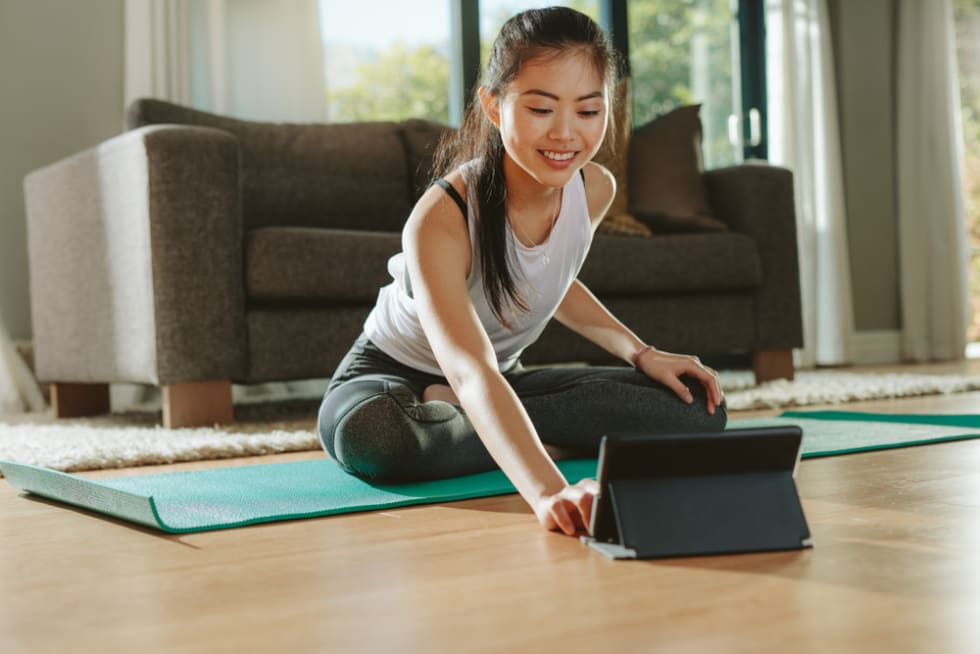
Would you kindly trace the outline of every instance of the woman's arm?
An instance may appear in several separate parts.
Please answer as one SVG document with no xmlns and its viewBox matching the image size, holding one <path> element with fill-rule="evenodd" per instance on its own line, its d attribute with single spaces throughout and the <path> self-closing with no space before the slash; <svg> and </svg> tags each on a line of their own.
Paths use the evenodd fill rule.
<svg viewBox="0 0 980 654">
<path fill-rule="evenodd" d="M 574 280 L 555 315 L 558 321 L 620 359 L 630 363 L 649 377 L 669 387 L 684 401 L 689 403 L 694 401 L 689 389 L 680 379 L 683 374 L 697 378 L 705 386 L 707 393 L 707 411 L 714 415 L 715 408 L 721 404 L 723 395 L 716 373 L 702 364 L 696 357 L 663 352 L 646 344 L 614 316 L 579 280 Z"/>
<path fill-rule="evenodd" d="M 422 197 L 406 224 L 403 234 L 403 247 L 420 321 L 441 369 L 489 453 L 532 508 L 541 523 L 550 529 L 558 528 L 571 535 L 588 524 L 594 490 L 587 486 L 570 486 L 546 452 L 522 404 L 499 370 L 493 348 L 471 302 L 466 281 L 472 257 L 466 223 L 455 204 L 439 188 L 432 188 Z M 460 187 L 459 176 L 449 176 L 449 181 Z"/>
<path fill-rule="evenodd" d="M 708 398 L 708 410 L 711 414 L 722 401 L 723 395 L 715 372 L 701 364 L 696 357 L 662 352 L 646 344 L 611 313 L 578 279 L 572 283 L 555 316 L 558 321 L 615 356 L 630 363 L 650 377 L 673 389 L 685 402 L 693 401 L 690 391 L 678 378 L 682 375 L 690 375 L 700 380 L 706 387 Z M 593 162 L 585 167 L 586 194 L 593 230 L 597 228 L 612 202 L 616 188 L 615 181 L 609 171 Z"/>
</svg>

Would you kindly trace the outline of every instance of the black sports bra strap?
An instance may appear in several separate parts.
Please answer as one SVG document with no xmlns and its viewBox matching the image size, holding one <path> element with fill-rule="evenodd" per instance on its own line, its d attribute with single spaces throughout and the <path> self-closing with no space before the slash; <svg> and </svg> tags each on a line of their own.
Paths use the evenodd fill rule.
<svg viewBox="0 0 980 654">
<path fill-rule="evenodd" d="M 447 181 L 443 178 L 435 178 L 432 183 L 441 187 L 454 201 L 462 212 L 464 219 L 468 219 L 468 210 L 465 202 L 456 189 Z"/>
<path fill-rule="evenodd" d="M 463 215 L 464 219 L 468 218 L 468 214 L 467 205 L 456 189 L 445 179 L 440 177 L 433 180 L 432 184 L 438 185 L 441 188 L 452 198 L 459 208 Z M 585 179 L 584 168 L 579 170 L 580 175 L 584 183 Z"/>
</svg>

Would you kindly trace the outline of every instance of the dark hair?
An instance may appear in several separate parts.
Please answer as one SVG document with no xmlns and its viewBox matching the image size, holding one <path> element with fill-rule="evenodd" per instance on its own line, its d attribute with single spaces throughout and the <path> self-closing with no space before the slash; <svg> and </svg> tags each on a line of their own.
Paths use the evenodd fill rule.
<svg viewBox="0 0 980 654">
<path fill-rule="evenodd" d="M 477 245 L 473 256 L 478 258 L 489 305 L 502 324 L 511 328 L 503 313 L 505 303 L 526 313 L 528 306 L 516 287 L 506 227 L 506 186 L 503 173 L 504 147 L 497 128 L 487 119 L 475 94 L 467 109 L 461 127 L 441 142 L 435 157 L 434 172 L 441 177 L 467 161 L 475 160 L 475 169 L 469 181 L 476 187 L 469 194 L 478 200 L 475 208 Z M 528 61 L 544 56 L 557 56 L 577 49 L 588 54 L 609 90 L 610 103 L 614 102 L 616 60 L 608 39 L 596 23 L 586 15 L 564 6 L 524 11 L 510 18 L 502 27 L 491 49 L 482 84 L 490 93 L 500 97 Z M 608 118 L 611 124 L 614 112 L 610 106 Z"/>
</svg>

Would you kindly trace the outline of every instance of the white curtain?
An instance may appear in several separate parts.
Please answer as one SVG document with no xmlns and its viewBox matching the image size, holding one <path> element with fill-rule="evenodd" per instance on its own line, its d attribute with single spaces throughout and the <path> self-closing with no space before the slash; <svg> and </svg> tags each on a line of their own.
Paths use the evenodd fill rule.
<svg viewBox="0 0 980 654">
<path fill-rule="evenodd" d="M 289 0 L 281 2 L 262 0 L 126 0 L 126 50 L 124 94 L 126 105 L 138 97 L 152 97 L 246 119 L 274 121 L 313 122 L 325 120 L 326 108 L 322 41 L 320 34 L 319 6 L 317 0 Z"/>
<path fill-rule="evenodd" d="M 0 318 L 0 414 L 21 412 L 25 410 L 40 411 L 44 409 L 46 404 L 38 385 L 29 369 L 15 349 L 3 323 Z"/>
<path fill-rule="evenodd" d="M 766 7 L 769 140 L 769 158 L 772 163 L 789 167 L 794 173 L 803 312 L 804 348 L 797 353 L 799 366 L 844 364 L 850 361 L 854 327 L 836 92 L 826 0 L 768 0 Z"/>
<path fill-rule="evenodd" d="M 897 159 L 902 321 L 902 352 L 905 359 L 922 360 L 963 358 L 965 352 L 968 318 L 967 257 L 964 192 L 962 175 L 963 141 L 952 4 L 951 0 L 899 0 L 897 54 Z"/>
</svg>

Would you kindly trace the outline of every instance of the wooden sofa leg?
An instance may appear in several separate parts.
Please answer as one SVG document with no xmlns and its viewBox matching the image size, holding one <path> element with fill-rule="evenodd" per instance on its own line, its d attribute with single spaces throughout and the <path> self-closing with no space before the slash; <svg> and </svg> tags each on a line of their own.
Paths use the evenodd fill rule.
<svg viewBox="0 0 980 654">
<path fill-rule="evenodd" d="M 51 404 L 56 418 L 67 418 L 92 416 L 110 413 L 110 396 L 108 383 L 56 383 L 50 385 Z"/>
<path fill-rule="evenodd" d="M 219 381 L 189 382 L 163 386 L 163 421 L 166 428 L 210 426 L 218 424 L 229 424 L 234 421 L 231 382 L 226 380 Z"/>
<path fill-rule="evenodd" d="M 794 380 L 794 369 L 792 349 L 775 349 L 773 350 L 761 350 L 753 353 L 753 370 L 757 384 L 776 379 Z"/>
</svg>

